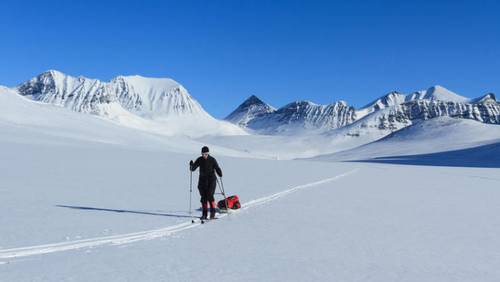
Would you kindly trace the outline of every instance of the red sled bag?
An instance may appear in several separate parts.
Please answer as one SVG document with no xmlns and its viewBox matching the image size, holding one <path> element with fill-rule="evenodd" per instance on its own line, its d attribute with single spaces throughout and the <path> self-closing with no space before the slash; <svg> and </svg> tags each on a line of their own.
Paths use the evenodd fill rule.
<svg viewBox="0 0 500 282">
<path fill-rule="evenodd" d="M 231 209 L 237 209 L 241 208 L 241 204 L 240 204 L 238 196 L 235 195 L 227 197 L 227 204 L 230 210 Z M 217 205 L 219 209 L 223 209 L 223 210 L 227 209 L 226 206 L 226 200 L 224 199 L 222 200 L 220 200 Z"/>
</svg>

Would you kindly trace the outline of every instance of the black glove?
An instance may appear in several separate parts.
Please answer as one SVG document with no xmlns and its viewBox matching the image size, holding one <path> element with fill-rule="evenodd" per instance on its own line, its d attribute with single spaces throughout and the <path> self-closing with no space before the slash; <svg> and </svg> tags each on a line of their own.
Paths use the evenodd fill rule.
<svg viewBox="0 0 500 282">
<path fill-rule="evenodd" d="M 190 170 L 193 170 L 193 167 L 194 163 L 191 159 L 189 163 L 190 167 Z"/>
</svg>

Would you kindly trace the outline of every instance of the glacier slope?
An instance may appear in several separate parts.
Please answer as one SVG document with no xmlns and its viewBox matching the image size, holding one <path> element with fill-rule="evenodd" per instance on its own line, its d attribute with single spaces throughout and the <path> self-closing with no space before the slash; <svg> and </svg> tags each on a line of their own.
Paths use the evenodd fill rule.
<svg viewBox="0 0 500 282">
<path fill-rule="evenodd" d="M 316 160 L 333 160 L 337 161 L 346 160 L 355 160 L 370 159 L 382 157 L 424 154 L 456 150 L 476 147 L 489 144 L 500 142 L 500 126 L 496 125 L 486 124 L 471 120 L 448 118 L 450 117 L 441 117 L 424 121 L 420 121 L 410 126 L 395 132 L 385 137 L 370 143 L 351 149 L 340 152 L 315 157 Z"/>
</svg>

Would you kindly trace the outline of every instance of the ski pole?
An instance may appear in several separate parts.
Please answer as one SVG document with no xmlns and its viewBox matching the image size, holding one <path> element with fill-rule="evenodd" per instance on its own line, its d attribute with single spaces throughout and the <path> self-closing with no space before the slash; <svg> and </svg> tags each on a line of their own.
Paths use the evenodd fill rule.
<svg viewBox="0 0 500 282">
<path fill-rule="evenodd" d="M 224 198 L 225 202 L 226 212 L 229 213 L 229 210 L 227 197 L 225 193 L 225 191 L 223 185 L 222 177 L 220 177 L 220 181 L 219 183 L 219 178 L 216 178 L 217 180 L 218 185 Z"/>
<path fill-rule="evenodd" d="M 223 194 L 225 199 L 225 203 L 227 210 L 228 214 L 229 213 L 229 209 L 227 195 L 226 195 L 222 179 L 222 176 L 220 179 L 222 191 Z"/>
<path fill-rule="evenodd" d="M 192 172 L 191 168 L 189 168 L 190 172 L 190 188 L 189 205 L 189 214 L 191 218 L 192 215 L 192 176 L 193 172 Z"/>
</svg>

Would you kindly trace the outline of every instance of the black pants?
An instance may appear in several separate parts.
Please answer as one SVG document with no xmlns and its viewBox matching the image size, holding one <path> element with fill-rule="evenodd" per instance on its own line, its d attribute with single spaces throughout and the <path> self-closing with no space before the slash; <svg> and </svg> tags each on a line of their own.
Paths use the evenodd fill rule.
<svg viewBox="0 0 500 282">
<path fill-rule="evenodd" d="M 210 202 L 214 201 L 214 195 L 216 187 L 216 179 L 215 175 L 213 176 L 201 176 L 199 177 L 198 188 L 201 198 L 200 202 L 203 204 L 203 203 Z"/>
</svg>

